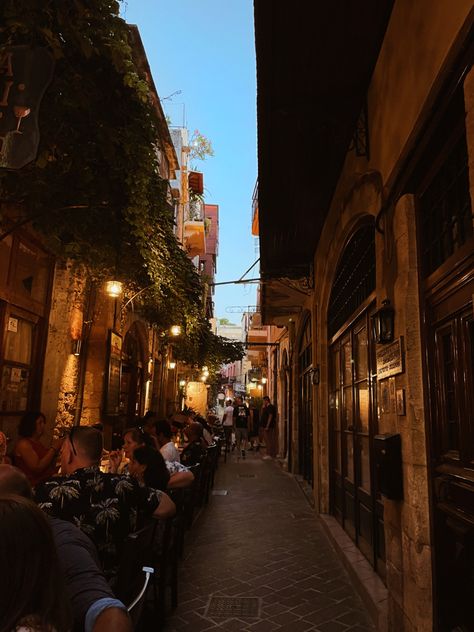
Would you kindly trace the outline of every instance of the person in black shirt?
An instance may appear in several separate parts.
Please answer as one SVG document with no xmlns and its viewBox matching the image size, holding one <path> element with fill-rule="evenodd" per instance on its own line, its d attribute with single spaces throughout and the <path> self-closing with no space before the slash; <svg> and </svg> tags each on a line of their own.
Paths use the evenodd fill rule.
<svg viewBox="0 0 474 632">
<path fill-rule="evenodd" d="M 272 459 L 276 457 L 277 451 L 276 419 L 276 411 L 275 406 L 272 405 L 268 396 L 263 397 L 263 405 L 261 415 L 261 425 L 264 431 L 266 448 L 266 455 L 262 459 Z"/>
<path fill-rule="evenodd" d="M 187 467 L 196 465 L 203 462 L 206 451 L 203 441 L 203 430 L 201 424 L 197 422 L 192 422 L 185 428 L 184 432 L 188 440 L 188 441 L 181 454 L 181 463 Z"/>
<path fill-rule="evenodd" d="M 236 398 L 236 404 L 234 407 L 234 411 L 233 415 L 235 431 L 237 449 L 241 451 L 242 458 L 245 458 L 245 449 L 247 445 L 248 437 L 249 415 L 249 409 L 244 403 L 241 397 Z"/>
</svg>

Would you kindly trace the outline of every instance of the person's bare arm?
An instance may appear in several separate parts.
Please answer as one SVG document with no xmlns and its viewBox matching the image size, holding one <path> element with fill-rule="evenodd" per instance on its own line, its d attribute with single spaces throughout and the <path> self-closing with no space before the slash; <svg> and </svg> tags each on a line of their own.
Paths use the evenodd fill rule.
<svg viewBox="0 0 474 632">
<path fill-rule="evenodd" d="M 190 471 L 184 471 L 180 472 L 177 472 L 171 475 L 168 484 L 168 489 L 175 489 L 179 488 L 188 487 L 192 483 L 194 479 L 194 474 Z"/>
<path fill-rule="evenodd" d="M 273 419 L 273 414 L 270 413 L 268 417 L 267 423 L 265 429 L 269 430 L 272 421 Z"/>
<path fill-rule="evenodd" d="M 15 449 L 16 454 L 22 457 L 29 469 L 36 473 L 40 473 L 53 463 L 57 457 L 62 441 L 63 440 L 56 439 L 43 457 L 40 459 L 28 441 L 20 440 Z"/>
<path fill-rule="evenodd" d="M 167 519 L 165 518 L 173 517 L 176 513 L 176 508 L 175 504 L 167 494 L 161 491 L 161 499 L 159 504 L 156 510 L 154 511 L 153 516 L 156 518 Z"/>
<path fill-rule="evenodd" d="M 102 611 L 97 618 L 92 629 L 92 632 L 110 632 L 111 629 L 115 632 L 133 632 L 133 627 L 127 612 L 119 608 L 111 607 Z"/>
</svg>

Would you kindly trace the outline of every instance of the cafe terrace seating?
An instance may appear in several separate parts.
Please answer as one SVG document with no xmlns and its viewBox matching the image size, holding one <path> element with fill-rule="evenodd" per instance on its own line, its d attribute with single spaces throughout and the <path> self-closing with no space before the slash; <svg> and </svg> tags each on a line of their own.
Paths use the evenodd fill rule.
<svg viewBox="0 0 474 632">
<path fill-rule="evenodd" d="M 116 594 L 130 609 L 130 614 L 136 631 L 159 630 L 163 628 L 167 612 L 176 608 L 178 604 L 178 575 L 179 561 L 183 554 L 185 542 L 185 532 L 191 530 L 194 523 L 209 501 L 221 450 L 222 439 L 217 439 L 215 443 L 209 446 L 201 463 L 190 468 L 195 477 L 193 483 L 187 488 L 170 490 L 170 495 L 176 505 L 176 516 L 165 520 L 155 519 L 148 525 L 139 531 L 128 536 L 122 551 L 115 590 Z"/>
</svg>

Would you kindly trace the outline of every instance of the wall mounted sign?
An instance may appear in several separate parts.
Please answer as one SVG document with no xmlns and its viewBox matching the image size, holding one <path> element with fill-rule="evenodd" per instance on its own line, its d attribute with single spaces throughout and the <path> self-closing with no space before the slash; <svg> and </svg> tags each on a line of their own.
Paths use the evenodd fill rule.
<svg viewBox="0 0 474 632">
<path fill-rule="evenodd" d="M 390 344 L 379 347 L 376 352 L 377 374 L 377 379 L 381 380 L 400 373 L 404 372 L 403 353 L 403 337 L 400 337 L 399 339 Z"/>
<path fill-rule="evenodd" d="M 0 50 L 0 168 L 19 169 L 36 158 L 40 136 L 38 122 L 38 115 L 41 101 L 45 91 L 53 76 L 54 59 L 47 49 L 42 47 L 18 46 L 13 46 Z"/>
</svg>

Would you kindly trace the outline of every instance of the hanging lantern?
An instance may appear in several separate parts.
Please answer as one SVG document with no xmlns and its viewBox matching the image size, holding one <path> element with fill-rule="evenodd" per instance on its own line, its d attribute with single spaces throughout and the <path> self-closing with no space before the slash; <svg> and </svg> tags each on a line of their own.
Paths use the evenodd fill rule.
<svg viewBox="0 0 474 632">
<path fill-rule="evenodd" d="M 382 303 L 382 307 L 372 315 L 372 332 L 374 341 L 378 344 L 386 344 L 392 342 L 394 338 L 394 321 L 395 309 L 390 305 L 390 300 L 386 299 Z"/>
<path fill-rule="evenodd" d="M 109 296 L 113 298 L 117 298 L 121 295 L 123 290 L 123 286 L 122 282 L 116 280 L 106 281 L 106 292 Z"/>
</svg>

